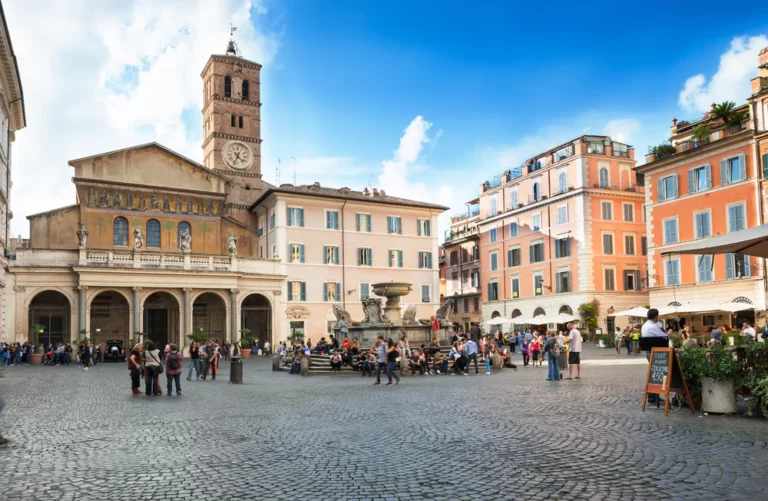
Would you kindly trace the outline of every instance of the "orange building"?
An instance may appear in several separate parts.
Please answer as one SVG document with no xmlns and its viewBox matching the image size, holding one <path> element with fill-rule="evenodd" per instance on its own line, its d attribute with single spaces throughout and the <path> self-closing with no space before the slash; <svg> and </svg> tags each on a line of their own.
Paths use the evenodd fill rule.
<svg viewBox="0 0 768 501">
<path fill-rule="evenodd" d="M 643 187 L 636 182 L 634 149 L 605 136 L 582 136 L 536 156 L 520 167 L 506 171 L 480 187 L 480 219 L 478 223 L 480 239 L 480 279 L 483 298 L 483 319 L 500 315 L 509 317 L 565 313 L 577 313 L 579 305 L 595 300 L 599 302 L 600 327 L 611 329 L 617 324 L 624 325 L 626 318 L 612 318 L 611 312 L 647 304 L 647 294 L 644 286 L 645 226 L 642 215 Z"/>
<path fill-rule="evenodd" d="M 471 324 L 479 322 L 482 316 L 481 303 L 481 293 L 479 279 L 480 270 L 479 247 L 479 234 L 477 225 L 480 215 L 479 203 L 477 199 L 467 203 L 467 213 L 451 217 L 450 229 L 446 231 L 443 247 L 445 263 L 445 293 L 447 299 L 452 299 L 452 306 L 447 317 L 449 321 L 460 325 L 465 332 L 469 331 Z"/>
<path fill-rule="evenodd" d="M 652 306 L 661 306 L 712 299 L 750 303 L 760 310 L 766 307 L 765 272 L 762 260 L 742 254 L 710 255 L 660 255 L 681 244 L 750 228 L 765 223 L 765 188 L 761 198 L 761 186 L 768 172 L 768 146 L 765 133 L 768 110 L 768 51 L 764 49 L 760 55 L 761 76 L 753 80 L 753 94 L 751 103 L 729 109 L 723 105 L 715 106 L 698 121 L 692 122 L 672 120 L 670 142 L 650 151 L 645 164 L 637 168 L 638 175 L 644 175 L 646 190 L 647 232 L 649 236 L 649 257 L 650 298 Z M 713 324 L 732 323 L 728 315 L 701 315 L 693 317 L 693 330 L 704 330 Z M 739 313 L 736 325 L 744 320 L 754 321 L 754 309 Z M 761 153 L 764 173 L 760 175 Z"/>
</svg>

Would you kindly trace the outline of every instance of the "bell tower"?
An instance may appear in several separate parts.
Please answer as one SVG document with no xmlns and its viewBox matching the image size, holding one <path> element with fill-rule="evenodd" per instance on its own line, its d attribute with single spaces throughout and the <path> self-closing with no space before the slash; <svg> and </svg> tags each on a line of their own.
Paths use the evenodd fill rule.
<svg viewBox="0 0 768 501">
<path fill-rule="evenodd" d="M 203 85 L 203 166 L 229 177 L 233 182 L 225 206 L 230 215 L 247 224 L 247 208 L 261 194 L 261 186 L 260 83 L 261 64 L 242 58 L 234 40 L 230 38 L 225 55 L 211 55 L 201 74 Z"/>
</svg>

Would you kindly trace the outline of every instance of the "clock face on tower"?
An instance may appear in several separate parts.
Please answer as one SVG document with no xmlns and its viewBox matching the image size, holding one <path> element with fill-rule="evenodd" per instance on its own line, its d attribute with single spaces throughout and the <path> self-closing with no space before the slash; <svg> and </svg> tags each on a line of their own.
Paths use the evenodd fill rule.
<svg viewBox="0 0 768 501">
<path fill-rule="evenodd" d="M 245 143 L 237 141 L 230 141 L 224 145 L 222 152 L 223 159 L 228 166 L 235 169 L 242 170 L 249 168 L 253 161 L 253 154 L 250 148 Z"/>
</svg>

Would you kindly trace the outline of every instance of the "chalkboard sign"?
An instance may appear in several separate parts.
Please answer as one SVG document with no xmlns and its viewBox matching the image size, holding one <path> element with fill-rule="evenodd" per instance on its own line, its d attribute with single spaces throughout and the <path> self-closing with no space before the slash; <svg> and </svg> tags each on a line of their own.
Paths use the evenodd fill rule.
<svg viewBox="0 0 768 501">
<path fill-rule="evenodd" d="M 684 393 L 691 411 L 695 414 L 695 410 L 688 390 L 676 352 L 674 348 L 652 348 L 651 353 L 645 389 L 643 405 L 643 412 L 645 410 L 648 394 L 655 394 L 665 396 L 665 415 L 668 415 L 669 407 L 669 392 Z"/>
</svg>

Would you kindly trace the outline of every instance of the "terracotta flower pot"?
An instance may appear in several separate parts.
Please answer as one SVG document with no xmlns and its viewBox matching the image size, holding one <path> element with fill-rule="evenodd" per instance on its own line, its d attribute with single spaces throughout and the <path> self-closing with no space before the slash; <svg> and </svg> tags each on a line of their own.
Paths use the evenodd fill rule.
<svg viewBox="0 0 768 501">
<path fill-rule="evenodd" d="M 31 355 L 31 364 L 34 365 L 40 365 L 42 362 L 43 353 L 34 353 L 32 354 Z"/>
<path fill-rule="evenodd" d="M 241 350 L 242 357 L 247 359 L 248 358 L 250 357 L 251 353 L 251 351 L 253 350 L 244 348 L 244 349 Z"/>
</svg>

